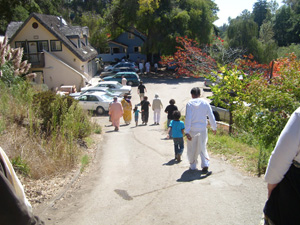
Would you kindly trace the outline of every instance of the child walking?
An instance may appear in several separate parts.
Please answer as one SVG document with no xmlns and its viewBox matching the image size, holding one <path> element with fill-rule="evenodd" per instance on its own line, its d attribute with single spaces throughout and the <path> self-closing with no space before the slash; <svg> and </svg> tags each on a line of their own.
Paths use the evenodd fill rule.
<svg viewBox="0 0 300 225">
<path fill-rule="evenodd" d="M 183 152 L 184 148 L 184 138 L 183 140 L 184 131 L 185 127 L 183 121 L 180 121 L 181 113 L 177 110 L 176 109 L 173 113 L 173 118 L 174 118 L 170 123 L 170 125 L 168 131 L 168 137 L 166 138 L 169 138 L 169 133 L 172 132 L 173 142 L 174 142 L 175 160 L 177 160 L 179 163 L 181 160 L 181 156 Z"/>
<path fill-rule="evenodd" d="M 137 127 L 138 125 L 138 121 L 140 110 L 139 111 L 137 106 L 136 105 L 134 109 L 133 109 L 135 117 L 135 122 Z"/>
</svg>

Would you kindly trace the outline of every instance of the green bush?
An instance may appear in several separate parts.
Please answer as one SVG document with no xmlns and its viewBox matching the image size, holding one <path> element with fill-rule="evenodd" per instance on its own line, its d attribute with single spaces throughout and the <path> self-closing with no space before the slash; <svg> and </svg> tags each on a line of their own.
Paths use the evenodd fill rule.
<svg viewBox="0 0 300 225">
<path fill-rule="evenodd" d="M 18 157 L 12 159 L 11 162 L 15 170 L 24 175 L 27 176 L 30 174 L 30 169 L 27 163 L 19 156 L 16 156 Z"/>
</svg>

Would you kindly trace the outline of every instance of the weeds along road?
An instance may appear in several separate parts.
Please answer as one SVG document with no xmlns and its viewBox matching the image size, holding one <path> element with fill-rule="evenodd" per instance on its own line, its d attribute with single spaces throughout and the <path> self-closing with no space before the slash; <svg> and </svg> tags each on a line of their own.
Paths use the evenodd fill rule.
<svg viewBox="0 0 300 225">
<path fill-rule="evenodd" d="M 266 185 L 261 178 L 251 177 L 245 175 L 230 165 L 217 158 L 212 158 L 210 168 L 212 175 L 205 177 L 199 172 L 188 172 L 189 165 L 186 156 L 186 143 L 182 162 L 178 164 L 173 161 L 173 140 L 165 140 L 166 132 L 163 125 L 166 120 L 166 115 L 162 112 L 161 124 L 154 126 L 152 109 L 150 111 L 149 122 L 147 126 L 135 126 L 134 122 L 130 125 L 121 127 L 119 132 L 113 132 L 113 127 L 104 127 L 109 124 L 107 116 L 94 118 L 97 122 L 103 126 L 103 142 L 99 148 L 97 157 L 88 175 L 82 178 L 78 189 L 74 191 L 47 211 L 42 216 L 46 224 L 77 225 L 124 224 L 128 225 L 179 224 L 199 225 L 203 224 L 246 225 L 259 224 L 266 196 Z M 190 91 L 192 87 L 197 86 L 203 87 L 203 82 L 191 79 L 165 80 L 157 80 L 143 79 L 151 103 L 156 92 L 161 98 L 165 109 L 170 98 L 174 98 L 179 109 L 184 113 L 185 104 L 190 98 Z M 139 103 L 136 87 L 133 87 L 132 104 Z M 204 95 L 210 94 L 206 91 Z M 124 124 L 123 119 L 120 124 Z"/>
</svg>

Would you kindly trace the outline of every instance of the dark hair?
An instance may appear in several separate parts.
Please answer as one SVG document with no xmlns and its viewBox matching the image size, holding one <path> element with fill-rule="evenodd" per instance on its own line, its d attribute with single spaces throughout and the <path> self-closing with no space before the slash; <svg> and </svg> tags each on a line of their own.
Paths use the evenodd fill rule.
<svg viewBox="0 0 300 225">
<path fill-rule="evenodd" d="M 175 104 L 175 100 L 173 99 L 172 98 L 169 102 L 169 104 L 174 105 Z"/>
<path fill-rule="evenodd" d="M 136 105 L 133 110 L 135 113 L 138 109 L 138 107 Z"/>
<path fill-rule="evenodd" d="M 194 87 L 193 89 L 192 87 L 191 94 L 191 95 L 198 96 L 200 96 L 200 92 L 201 93 L 199 88 L 198 87 Z"/>
<path fill-rule="evenodd" d="M 144 100 L 147 100 L 149 98 L 146 96 L 144 96 Z"/>
<path fill-rule="evenodd" d="M 180 111 L 176 110 L 173 112 L 173 116 L 174 120 L 179 120 L 181 116 L 181 115 Z"/>
</svg>

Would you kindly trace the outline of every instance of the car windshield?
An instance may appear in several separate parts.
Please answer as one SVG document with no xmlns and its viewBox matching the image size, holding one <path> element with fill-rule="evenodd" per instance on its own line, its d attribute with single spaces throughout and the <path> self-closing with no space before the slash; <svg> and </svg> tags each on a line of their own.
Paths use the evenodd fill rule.
<svg viewBox="0 0 300 225">
<path fill-rule="evenodd" d="M 102 96 L 101 94 L 101 98 L 106 101 L 113 101 L 113 97 L 112 97 L 107 94 L 103 94 Z"/>
<path fill-rule="evenodd" d="M 115 85 L 115 89 L 116 88 L 120 89 L 122 86 L 120 83 L 118 83 Z"/>
<path fill-rule="evenodd" d="M 106 93 L 110 96 L 116 95 L 116 92 L 110 89 L 109 89 L 105 91 L 107 92 Z"/>
</svg>

